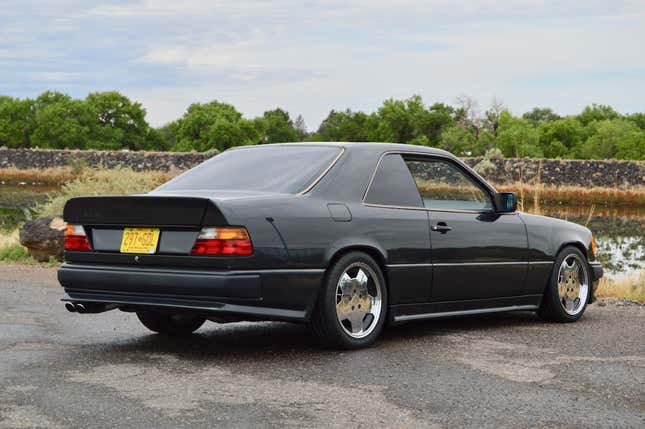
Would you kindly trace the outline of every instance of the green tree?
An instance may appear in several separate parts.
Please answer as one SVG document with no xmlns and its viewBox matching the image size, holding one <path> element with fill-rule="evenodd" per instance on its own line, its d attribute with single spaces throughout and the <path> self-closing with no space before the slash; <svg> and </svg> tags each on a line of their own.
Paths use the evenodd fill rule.
<svg viewBox="0 0 645 429">
<path fill-rule="evenodd" d="M 157 131 L 159 134 L 162 142 L 161 144 L 162 150 L 172 150 L 177 144 L 178 121 L 173 121 L 168 123 L 157 129 Z"/>
<path fill-rule="evenodd" d="M 606 159 L 611 158 L 645 160 L 645 132 L 640 129 L 631 121 L 624 119 L 615 119 L 613 120 L 603 120 L 595 123 L 595 133 L 588 138 L 584 143 L 580 151 L 580 155 L 584 158 L 593 159 Z"/>
<path fill-rule="evenodd" d="M 376 125 L 375 127 L 371 126 L 368 135 L 368 141 L 398 142 L 400 143 L 421 142 L 426 142 L 430 139 L 420 139 L 421 136 L 427 136 L 427 132 L 430 128 L 431 122 L 430 116 L 420 96 L 415 95 L 405 100 L 398 100 L 392 99 L 386 100 L 383 104 L 373 116 L 373 121 Z"/>
<path fill-rule="evenodd" d="M 464 156 L 479 155 L 478 144 L 476 136 L 470 131 L 458 126 L 453 126 L 444 130 L 441 134 L 438 147 L 459 156 Z"/>
<path fill-rule="evenodd" d="M 530 122 L 534 125 L 540 125 L 548 122 L 555 121 L 562 118 L 557 114 L 550 108 L 545 108 L 535 107 L 529 112 L 524 113 L 522 117 Z"/>
<path fill-rule="evenodd" d="M 584 131 L 582 126 L 579 121 L 571 117 L 545 122 L 543 122 L 538 128 L 540 134 L 539 141 L 540 146 L 546 158 L 564 158 L 577 151 L 578 147 L 582 142 L 584 138 Z"/>
<path fill-rule="evenodd" d="M 0 146 L 6 146 L 10 148 L 25 148 L 31 146 L 31 137 L 35 124 L 35 104 L 34 100 L 28 99 L 18 99 L 4 96 L 0 96 Z"/>
<path fill-rule="evenodd" d="M 368 141 L 368 124 L 369 116 L 362 112 L 353 112 L 348 109 L 345 111 L 338 111 L 332 110 L 326 118 L 322 122 L 317 133 L 321 141 L 340 141 L 357 142 Z"/>
<path fill-rule="evenodd" d="M 177 122 L 176 137 L 178 142 L 172 150 L 183 151 L 189 151 L 193 150 L 204 151 L 215 148 L 221 151 L 233 146 L 256 143 L 260 141 L 260 135 L 252 122 L 242 118 L 242 114 L 237 111 L 232 105 L 215 101 L 207 103 L 195 103 L 189 106 L 186 112 Z"/>
<path fill-rule="evenodd" d="M 497 141 L 497 145 L 502 151 L 505 157 L 542 157 L 543 153 L 539 145 L 539 132 L 527 119 L 513 117 L 509 111 L 505 110 L 500 114 Z"/>
<path fill-rule="evenodd" d="M 112 149 L 127 148 L 132 150 L 149 149 L 154 148 L 151 141 L 146 141 L 149 137 L 158 142 L 157 136 L 150 133 L 145 117 L 146 113 L 141 104 L 137 102 L 133 102 L 125 96 L 115 91 L 90 93 L 86 98 L 87 108 L 95 118 L 92 130 L 91 142 L 87 147 L 98 149 Z"/>
<path fill-rule="evenodd" d="M 38 147 L 63 149 L 67 148 L 82 149 L 86 148 L 91 136 L 91 131 L 94 121 L 93 113 L 87 108 L 86 103 L 81 100 L 74 100 L 70 97 L 60 94 L 47 92 L 38 97 L 36 101 L 37 110 L 35 120 L 35 127 L 31 139 L 32 145 Z"/>
<path fill-rule="evenodd" d="M 585 107 L 582 113 L 577 116 L 578 120 L 585 126 L 594 121 L 599 121 L 618 118 L 619 115 L 612 107 L 604 105 L 599 105 L 594 103 L 590 106 Z"/>
<path fill-rule="evenodd" d="M 289 114 L 285 110 L 278 108 L 264 112 L 263 117 L 255 119 L 255 125 L 261 136 L 261 143 L 269 143 L 292 142 L 300 140 L 299 132 L 294 127 L 293 121 L 290 118 Z"/>
</svg>

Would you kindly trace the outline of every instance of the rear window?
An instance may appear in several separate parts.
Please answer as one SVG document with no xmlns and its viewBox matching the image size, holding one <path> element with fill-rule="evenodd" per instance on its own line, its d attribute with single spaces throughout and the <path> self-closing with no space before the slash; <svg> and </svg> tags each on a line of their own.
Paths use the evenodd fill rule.
<svg viewBox="0 0 645 429">
<path fill-rule="evenodd" d="M 190 190 L 236 190 L 295 194 L 304 190 L 314 182 L 331 164 L 340 153 L 341 149 L 337 147 L 307 146 L 259 146 L 226 151 L 210 159 L 161 186 L 156 190 L 165 191 Z"/>
</svg>

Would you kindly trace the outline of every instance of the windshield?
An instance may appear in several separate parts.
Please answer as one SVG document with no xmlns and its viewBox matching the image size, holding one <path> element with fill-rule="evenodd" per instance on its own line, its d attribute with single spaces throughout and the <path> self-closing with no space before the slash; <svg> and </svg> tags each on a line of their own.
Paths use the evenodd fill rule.
<svg viewBox="0 0 645 429">
<path fill-rule="evenodd" d="M 195 190 L 236 190 L 295 194 L 304 190 L 318 178 L 340 153 L 341 149 L 336 147 L 284 145 L 286 146 L 263 146 L 244 148 L 226 151 L 208 160 L 168 182 L 156 189 L 160 191 Z"/>
</svg>

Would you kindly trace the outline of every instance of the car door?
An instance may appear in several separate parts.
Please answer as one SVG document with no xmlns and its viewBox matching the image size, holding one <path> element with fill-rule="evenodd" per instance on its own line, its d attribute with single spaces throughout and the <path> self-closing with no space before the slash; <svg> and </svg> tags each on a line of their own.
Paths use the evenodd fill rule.
<svg viewBox="0 0 645 429">
<path fill-rule="evenodd" d="M 524 224 L 516 213 L 495 213 L 491 190 L 451 158 L 406 156 L 405 161 L 410 170 L 421 195 L 424 206 L 428 210 L 432 250 L 433 280 L 431 298 L 432 302 L 497 298 L 521 295 L 528 267 L 527 237 Z"/>
<path fill-rule="evenodd" d="M 386 251 L 386 274 L 389 290 L 390 305 L 424 303 L 428 301 L 432 284 L 432 269 L 430 257 L 430 239 L 428 213 L 424 207 L 414 181 L 407 166 L 400 154 L 391 153 L 383 156 L 377 166 L 364 197 L 361 211 L 356 213 L 363 222 L 354 222 L 353 228 L 355 232 L 369 237 Z"/>
</svg>

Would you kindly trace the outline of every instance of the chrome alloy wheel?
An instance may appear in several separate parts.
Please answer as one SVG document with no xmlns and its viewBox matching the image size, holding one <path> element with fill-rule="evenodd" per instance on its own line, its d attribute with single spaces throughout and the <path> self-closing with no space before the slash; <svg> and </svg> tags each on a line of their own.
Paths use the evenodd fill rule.
<svg viewBox="0 0 645 429">
<path fill-rule="evenodd" d="M 377 325 L 381 314 L 382 296 L 382 289 L 378 277 L 372 268 L 363 262 L 355 262 L 346 268 L 338 281 L 336 289 L 336 312 L 338 320 L 343 330 L 350 336 L 357 339 L 367 337 Z"/>
<path fill-rule="evenodd" d="M 584 308 L 588 298 L 589 290 L 589 282 L 588 271 L 584 269 L 584 262 L 577 254 L 570 254 L 563 260 L 558 273 L 558 292 L 560 304 L 566 313 L 573 316 L 581 312 Z"/>
</svg>

